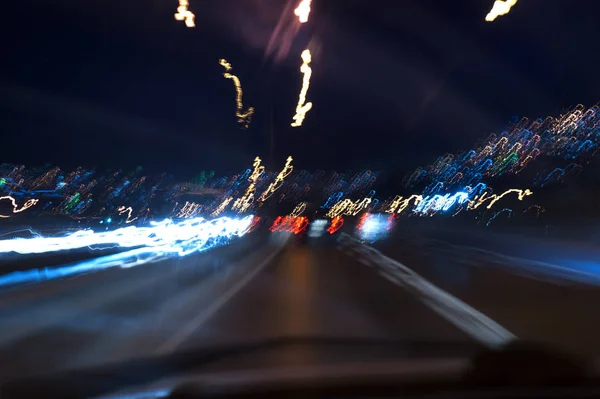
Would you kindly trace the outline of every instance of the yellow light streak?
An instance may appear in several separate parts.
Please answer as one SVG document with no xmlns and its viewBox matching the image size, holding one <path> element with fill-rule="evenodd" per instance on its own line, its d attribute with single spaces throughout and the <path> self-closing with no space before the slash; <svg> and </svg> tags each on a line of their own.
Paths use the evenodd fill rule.
<svg viewBox="0 0 600 399">
<path fill-rule="evenodd" d="M 127 224 L 132 222 L 136 220 L 138 217 L 131 219 L 133 209 L 131 208 L 133 207 L 127 207 L 121 206 L 116 210 L 120 213 L 118 214 L 121 215 L 125 213 L 129 213 L 128 214 L 126 221 Z"/>
<path fill-rule="evenodd" d="M 284 167 L 273 182 L 269 185 L 266 191 L 259 197 L 259 201 L 264 201 L 270 197 L 273 193 L 281 187 L 285 178 L 293 171 L 293 167 L 291 163 L 293 160 L 292 156 L 289 156 L 286 161 L 286 163 Z"/>
<path fill-rule="evenodd" d="M 190 28 L 195 26 L 194 20 L 196 16 L 190 11 L 188 9 L 189 2 L 186 0 L 179 0 L 179 6 L 177 9 L 177 13 L 173 15 L 177 21 L 185 21 L 186 26 Z"/>
<path fill-rule="evenodd" d="M 488 196 L 486 191 L 481 196 L 477 196 L 471 201 L 469 201 L 468 208 L 469 210 L 473 210 L 477 208 L 487 201 L 491 201 L 486 208 L 491 209 L 493 205 L 503 197 L 508 194 L 513 193 L 517 193 L 519 202 L 523 200 L 525 196 L 533 195 L 533 192 L 528 189 L 523 190 L 521 189 L 510 189 L 499 195 L 495 194 Z"/>
<path fill-rule="evenodd" d="M 261 159 L 257 156 L 253 163 L 253 171 L 247 180 L 251 183 L 250 184 L 244 195 L 240 198 L 235 201 L 231 209 L 241 212 L 245 212 L 254 201 L 254 196 L 256 184 L 259 178 L 264 171 L 265 167 L 261 165 Z"/>
<path fill-rule="evenodd" d="M 295 217 L 299 216 L 305 211 L 307 206 L 306 202 L 300 202 L 294 209 L 292 212 L 289 216 Z"/>
<path fill-rule="evenodd" d="M 0 197 L 0 201 L 3 200 L 8 200 L 12 203 L 13 209 L 13 213 L 19 213 L 33 206 L 39 202 L 39 200 L 37 199 L 30 199 L 25 202 L 21 208 L 19 208 L 14 197 L 10 196 L 2 196 L 4 197 Z M 9 218 L 12 216 L 4 215 L 0 215 L 0 218 Z"/>
<path fill-rule="evenodd" d="M 424 198 L 420 195 L 415 195 L 417 194 L 409 196 L 411 197 L 405 199 L 401 196 L 396 196 L 386 211 L 386 213 L 401 213 L 409 206 L 410 202 L 414 200 L 413 205 L 417 205 Z"/>
<path fill-rule="evenodd" d="M 306 95 L 310 85 L 310 79 L 312 74 L 312 70 L 309 65 L 312 60 L 310 50 L 307 49 L 302 52 L 301 56 L 303 63 L 300 70 L 303 74 L 303 83 L 301 91 L 299 96 L 299 100 L 296 109 L 296 113 L 293 118 L 294 122 L 290 124 L 293 127 L 297 127 L 301 126 L 305 118 L 306 114 L 312 107 L 312 102 L 305 103 L 306 101 Z"/>
<path fill-rule="evenodd" d="M 223 212 L 228 205 L 233 199 L 233 197 L 227 197 L 229 198 L 225 198 L 221 203 L 215 210 L 211 215 L 212 216 L 216 216 Z"/>
<path fill-rule="evenodd" d="M 345 199 L 333 205 L 326 215 L 328 217 L 334 218 L 338 216 L 344 215 L 355 216 L 368 206 L 372 201 L 372 197 L 366 197 L 355 202 L 349 199 Z"/>
<path fill-rule="evenodd" d="M 298 6 L 294 11 L 295 15 L 299 17 L 299 21 L 302 23 L 306 23 L 310 14 L 311 9 L 310 4 L 311 6 L 311 0 L 301 0 L 301 1 Z"/>
<path fill-rule="evenodd" d="M 498 16 L 505 15 L 510 11 L 511 7 L 517 3 L 517 0 L 496 0 L 494 3 L 492 8 L 485 18 L 486 21 L 491 22 L 495 20 Z"/>
<path fill-rule="evenodd" d="M 328 217 L 334 218 L 341 215 L 346 214 L 347 209 L 351 208 L 353 206 L 353 202 L 349 199 L 344 199 L 333 205 L 326 215 Z"/>
<path fill-rule="evenodd" d="M 251 118 L 254 113 L 254 107 L 249 107 L 246 112 L 242 112 L 243 104 L 242 100 L 243 92 L 241 86 L 240 80 L 237 76 L 228 72 L 232 69 L 231 64 L 224 59 L 220 59 L 219 64 L 225 68 L 225 72 L 223 74 L 224 77 L 233 80 L 236 91 L 236 116 L 238 119 L 238 123 L 242 124 L 246 129 L 250 122 Z"/>
</svg>

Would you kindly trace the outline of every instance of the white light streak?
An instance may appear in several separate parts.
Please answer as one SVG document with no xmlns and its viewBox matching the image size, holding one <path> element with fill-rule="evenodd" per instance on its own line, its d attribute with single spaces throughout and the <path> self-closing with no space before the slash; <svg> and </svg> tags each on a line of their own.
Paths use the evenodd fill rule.
<svg viewBox="0 0 600 399">
<path fill-rule="evenodd" d="M 131 218 L 133 209 L 130 207 L 125 208 L 124 206 L 120 206 L 117 210 L 119 213 L 119 215 L 121 215 L 125 213 L 129 213 L 128 214 L 126 221 L 127 224 L 132 222 L 136 220 L 138 218 L 136 217 L 132 219 Z"/>
<path fill-rule="evenodd" d="M 211 246 L 213 241 L 243 235 L 252 223 L 253 215 L 241 219 L 224 217 L 212 220 L 197 218 L 175 222 L 169 219 L 159 222 L 151 222 L 151 227 L 142 227 L 130 226 L 110 231 L 96 232 L 90 229 L 77 231 L 63 236 L 54 236 L 50 237 L 38 236 L 31 238 L 19 238 L 0 240 L 0 253 L 35 254 L 85 248 L 100 249 L 108 247 L 115 247 L 128 248 L 141 246 L 151 248 L 157 251 L 184 256 Z"/>
<path fill-rule="evenodd" d="M 494 3 L 492 8 L 485 18 L 486 21 L 491 22 L 495 20 L 498 16 L 505 15 L 510 11 L 511 7 L 517 3 L 517 0 L 496 0 Z"/>
<path fill-rule="evenodd" d="M 301 0 L 301 1 L 298 6 L 294 11 L 295 15 L 298 16 L 300 22 L 305 24 L 308 20 L 310 14 L 311 8 L 311 0 Z"/>
</svg>

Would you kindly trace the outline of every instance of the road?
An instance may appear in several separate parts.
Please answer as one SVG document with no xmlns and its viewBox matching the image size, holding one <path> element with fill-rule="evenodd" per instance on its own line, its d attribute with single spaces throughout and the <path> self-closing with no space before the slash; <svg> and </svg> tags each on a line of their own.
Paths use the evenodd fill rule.
<svg viewBox="0 0 600 399">
<path fill-rule="evenodd" d="M 115 362 L 138 357 L 159 356 L 200 347 L 222 346 L 281 337 L 322 337 L 407 342 L 407 354 L 412 346 L 444 356 L 463 351 L 474 353 L 481 348 L 498 346 L 515 339 L 539 341 L 583 355 L 600 355 L 600 314 L 594 310 L 600 294 L 596 285 L 545 275 L 538 271 L 523 273 L 521 269 L 479 256 L 470 259 L 456 243 L 440 244 L 439 237 L 418 237 L 399 234 L 390 241 L 374 244 L 375 251 L 348 236 L 311 241 L 301 246 L 281 234 L 254 233 L 231 245 L 180 259 L 127 269 L 113 269 L 71 278 L 7 289 L 0 292 L 0 359 L 0 374 L 3 381 L 18 377 Z M 322 357 L 317 351 L 288 355 L 287 361 L 310 362 Z"/>
</svg>

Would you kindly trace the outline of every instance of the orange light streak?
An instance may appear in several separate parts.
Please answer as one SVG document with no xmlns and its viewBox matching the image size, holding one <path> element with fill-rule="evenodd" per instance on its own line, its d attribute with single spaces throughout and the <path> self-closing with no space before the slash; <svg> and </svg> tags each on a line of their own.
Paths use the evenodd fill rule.
<svg viewBox="0 0 600 399">
<path fill-rule="evenodd" d="M 344 220 L 342 216 L 337 216 L 333 218 L 329 227 L 327 230 L 329 234 L 333 234 L 339 230 L 343 225 L 344 224 Z"/>
</svg>

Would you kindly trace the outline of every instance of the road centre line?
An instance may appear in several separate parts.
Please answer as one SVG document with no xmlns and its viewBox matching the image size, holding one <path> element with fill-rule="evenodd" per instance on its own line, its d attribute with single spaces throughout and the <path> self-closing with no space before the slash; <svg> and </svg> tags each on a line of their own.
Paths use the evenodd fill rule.
<svg viewBox="0 0 600 399">
<path fill-rule="evenodd" d="M 380 269 L 380 274 L 388 280 L 405 288 L 413 293 L 427 306 L 476 340 L 490 347 L 498 347 L 516 339 L 516 336 L 496 322 L 467 304 L 431 283 L 415 272 L 401 263 L 384 255 L 377 250 L 343 233 L 338 240 L 341 245 L 345 245 L 352 249 L 359 256 L 361 263 L 366 257 L 371 265 L 377 265 Z"/>
</svg>

